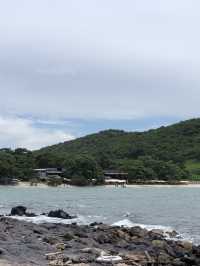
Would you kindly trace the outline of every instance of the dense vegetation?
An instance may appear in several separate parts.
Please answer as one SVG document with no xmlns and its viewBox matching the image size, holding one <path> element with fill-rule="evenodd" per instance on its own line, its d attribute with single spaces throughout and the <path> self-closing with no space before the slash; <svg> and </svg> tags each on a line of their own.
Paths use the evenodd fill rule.
<svg viewBox="0 0 200 266">
<path fill-rule="evenodd" d="M 124 170 L 129 173 L 129 181 L 133 182 L 138 179 L 159 179 L 171 181 L 175 180 L 192 178 L 197 179 L 200 177 L 200 119 L 193 119 L 169 126 L 143 132 L 127 132 L 116 130 L 109 130 L 94 134 L 71 141 L 47 147 L 40 150 L 32 152 L 25 149 L 17 149 L 13 151 L 9 149 L 0 149 L 0 177 L 17 177 L 26 180 L 33 176 L 32 169 L 36 167 L 63 167 L 66 169 L 64 176 L 73 180 L 74 184 L 88 184 L 91 180 L 96 179 L 101 183 L 102 173 L 102 169 L 109 169 Z"/>
</svg>

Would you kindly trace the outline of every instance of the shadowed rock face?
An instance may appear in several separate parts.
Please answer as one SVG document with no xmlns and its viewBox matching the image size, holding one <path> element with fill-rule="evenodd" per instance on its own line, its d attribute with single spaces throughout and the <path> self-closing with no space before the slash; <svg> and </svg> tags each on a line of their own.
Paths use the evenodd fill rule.
<svg viewBox="0 0 200 266">
<path fill-rule="evenodd" d="M 20 221 L 10 218 L 2 217 L 0 220 L 0 260 L 8 261 L 12 265 L 75 265 L 101 265 L 96 261 L 98 257 L 107 256 L 119 256 L 122 260 L 119 265 L 146 265 L 146 263 L 155 262 L 159 265 L 178 266 L 200 265 L 200 247 L 194 246 L 190 243 L 165 239 L 161 231 L 148 231 L 139 227 L 134 227 L 129 229 L 121 227 L 111 227 L 104 224 L 95 224 L 88 226 L 79 226 L 74 224 L 68 225 L 47 223 L 39 225 L 31 223 Z"/>
<path fill-rule="evenodd" d="M 27 210 L 26 212 L 27 208 L 23 206 L 15 206 L 17 207 L 13 207 L 11 210 L 10 216 L 22 216 L 33 217 L 37 216 L 36 214 L 27 212 Z"/>
<path fill-rule="evenodd" d="M 48 213 L 48 217 L 56 218 L 67 219 L 71 219 L 76 218 L 76 216 L 72 216 L 67 213 L 64 211 L 60 209 L 59 210 L 51 211 Z"/>
<path fill-rule="evenodd" d="M 11 210 L 11 215 L 14 216 L 22 216 L 26 214 L 26 210 L 27 208 L 23 206 L 15 206 L 17 207 L 13 207 Z"/>
</svg>

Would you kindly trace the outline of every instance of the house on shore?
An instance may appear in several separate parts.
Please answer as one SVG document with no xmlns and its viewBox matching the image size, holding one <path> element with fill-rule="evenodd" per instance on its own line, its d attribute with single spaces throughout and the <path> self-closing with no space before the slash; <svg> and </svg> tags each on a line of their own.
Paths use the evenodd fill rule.
<svg viewBox="0 0 200 266">
<path fill-rule="evenodd" d="M 129 173 L 120 171 L 112 170 L 105 170 L 104 173 L 105 184 L 110 185 L 122 186 L 124 187 L 128 182 L 128 174 Z"/>
<path fill-rule="evenodd" d="M 103 171 L 105 180 L 108 179 L 116 179 L 123 180 L 121 179 L 125 180 L 123 179 L 127 180 L 128 178 L 128 174 L 129 173 L 120 171 L 114 170 L 105 170 L 104 173 Z"/>
<path fill-rule="evenodd" d="M 33 170 L 36 175 L 40 180 L 44 180 L 44 181 L 48 179 L 54 177 L 52 178 L 58 177 L 62 177 L 62 173 L 63 174 L 65 169 L 61 168 L 41 168 L 37 169 L 33 169 Z"/>
</svg>

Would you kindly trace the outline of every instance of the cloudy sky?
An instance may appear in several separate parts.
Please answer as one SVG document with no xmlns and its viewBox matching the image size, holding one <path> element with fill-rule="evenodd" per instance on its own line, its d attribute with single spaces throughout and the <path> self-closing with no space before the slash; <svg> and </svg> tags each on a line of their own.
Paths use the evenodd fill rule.
<svg viewBox="0 0 200 266">
<path fill-rule="evenodd" d="M 128 130 L 143 130 L 169 124 L 184 119 L 200 116 L 200 53 L 199 16 L 200 0 L 169 0 L 165 1 L 157 0 L 42 0 L 0 0 L 0 147 L 17 147 L 21 146 L 34 149 L 47 145 L 75 138 L 90 133 L 109 128 L 116 128 Z"/>
</svg>

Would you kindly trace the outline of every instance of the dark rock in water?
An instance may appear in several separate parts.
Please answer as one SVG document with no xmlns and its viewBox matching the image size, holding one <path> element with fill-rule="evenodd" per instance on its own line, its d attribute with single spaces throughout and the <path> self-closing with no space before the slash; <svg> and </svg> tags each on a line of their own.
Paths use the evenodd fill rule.
<svg viewBox="0 0 200 266">
<path fill-rule="evenodd" d="M 48 213 L 48 217 L 56 218 L 67 219 L 73 219 L 77 217 L 75 216 L 71 216 L 67 213 L 64 211 L 60 209 L 59 210 L 51 211 Z"/>
<path fill-rule="evenodd" d="M 23 206 L 15 206 L 17 207 L 13 207 L 11 210 L 11 216 L 24 216 L 26 214 L 26 210 L 27 208 Z"/>
<path fill-rule="evenodd" d="M 104 224 L 102 223 L 94 222 L 89 225 L 91 226 L 96 226 Z"/>
<path fill-rule="evenodd" d="M 9 215 L 14 216 L 23 216 L 32 217 L 36 217 L 37 215 L 33 213 L 26 212 L 27 208 L 23 206 L 15 206 L 17 207 L 13 207 L 11 210 L 11 214 Z"/>
<path fill-rule="evenodd" d="M 25 216 L 30 217 L 35 217 L 38 216 L 34 213 L 31 213 L 27 212 L 26 211 Z"/>
</svg>

